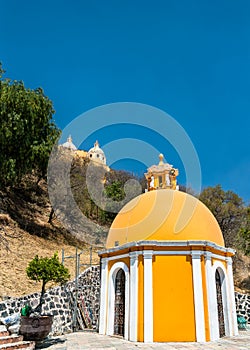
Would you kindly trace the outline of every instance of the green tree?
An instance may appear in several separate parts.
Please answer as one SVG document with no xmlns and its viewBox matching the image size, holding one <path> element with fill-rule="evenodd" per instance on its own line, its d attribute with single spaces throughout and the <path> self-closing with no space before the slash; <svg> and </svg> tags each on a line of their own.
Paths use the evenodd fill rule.
<svg viewBox="0 0 250 350">
<path fill-rule="evenodd" d="M 117 214 L 115 210 L 115 212 L 113 212 L 115 208 L 113 208 L 115 204 L 115 202 L 118 202 L 123 201 L 126 195 L 124 189 L 124 185 L 122 181 L 116 180 L 115 181 L 105 186 L 104 192 L 106 196 L 114 201 L 114 203 L 106 204 L 105 211 L 102 211 L 102 216 L 103 220 L 109 223 L 112 223 Z"/>
<path fill-rule="evenodd" d="M 3 77 L 4 71 L 0 63 L 0 185 L 3 186 L 14 184 L 21 180 L 24 175 L 34 172 L 41 178 L 45 176 L 50 153 L 53 146 L 60 134 L 59 130 L 54 123 L 52 119 L 54 112 L 52 102 L 45 95 L 42 89 L 38 88 L 33 90 L 25 87 L 23 82 L 9 79 Z"/>
<path fill-rule="evenodd" d="M 116 180 L 111 184 L 106 186 L 105 188 L 105 192 L 108 198 L 112 198 L 114 201 L 118 201 L 118 202 L 124 199 L 125 197 L 124 185 L 123 184 L 121 181 Z"/>
<path fill-rule="evenodd" d="M 238 233 L 240 229 L 244 224 L 245 219 L 246 211 L 243 201 L 237 194 L 232 191 L 224 191 L 219 184 L 217 186 L 205 188 L 201 193 L 199 198 L 212 212 L 216 218 L 219 224 L 223 234 L 226 246 L 236 247 L 237 243 L 236 241 Z"/>
<path fill-rule="evenodd" d="M 245 225 L 240 229 L 238 239 L 239 247 L 244 253 L 246 255 L 250 256 L 250 207 L 249 207 L 247 208 L 246 209 L 246 216 Z"/>
<path fill-rule="evenodd" d="M 57 253 L 56 252 L 52 258 L 44 257 L 45 258 L 36 256 L 30 261 L 26 270 L 27 275 L 29 279 L 36 281 L 42 282 L 42 286 L 40 300 L 38 305 L 35 311 L 41 311 L 41 307 L 43 302 L 43 298 L 46 290 L 45 289 L 48 282 L 53 282 L 63 284 L 67 282 L 70 277 L 68 269 L 64 267 L 62 263 L 60 263 Z"/>
</svg>

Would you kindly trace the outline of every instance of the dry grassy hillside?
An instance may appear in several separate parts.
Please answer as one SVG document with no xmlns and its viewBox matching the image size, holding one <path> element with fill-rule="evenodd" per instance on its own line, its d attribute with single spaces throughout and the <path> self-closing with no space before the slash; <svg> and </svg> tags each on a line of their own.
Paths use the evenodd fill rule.
<svg viewBox="0 0 250 350">
<path fill-rule="evenodd" d="M 44 182 L 33 188 L 22 186 L 19 189 L 0 192 L 0 300 L 7 296 L 17 296 L 27 294 L 36 291 L 40 291 L 41 284 L 29 280 L 26 276 L 25 270 L 29 261 L 36 255 L 51 257 L 56 251 L 61 259 L 63 248 L 65 256 L 75 256 L 75 247 L 78 247 L 78 252 L 83 251 L 80 260 L 80 264 L 89 264 L 90 260 L 90 246 L 85 239 L 84 232 L 82 232 L 82 240 L 76 238 L 66 231 L 56 218 L 53 219 L 52 224 L 47 223 L 51 211 L 51 207 L 48 199 L 47 192 L 46 183 Z M 97 246 L 93 244 L 92 259 L 93 264 L 99 264 L 98 252 L 103 246 L 100 242 Z M 65 259 L 65 264 L 69 269 L 73 280 L 75 275 L 75 259 Z M 86 232 L 86 237 L 90 238 L 90 232 Z M 86 267 L 82 266 L 81 271 Z M 105 228 L 106 232 L 109 229 Z"/>
<path fill-rule="evenodd" d="M 57 251 L 60 258 L 62 250 L 64 248 L 65 256 L 74 255 L 75 253 L 75 245 L 83 249 L 84 254 L 81 254 L 81 263 L 89 263 L 89 252 L 88 248 L 79 242 L 68 241 L 59 235 L 57 234 L 53 237 L 48 238 L 38 237 L 30 234 L 20 229 L 14 228 L 10 225 L 4 229 L 6 233 L 5 237 L 8 241 L 8 249 L 4 246 L 7 241 L 1 243 L 0 260 L 0 298 L 3 298 L 7 296 L 17 296 L 27 294 L 36 291 L 40 291 L 41 284 L 29 280 L 26 276 L 25 270 L 29 261 L 37 254 L 40 256 L 51 256 Z M 65 259 L 65 265 L 69 268 L 72 279 L 74 277 L 75 269 L 75 259 Z M 93 263 L 98 263 L 99 261 L 96 251 L 93 251 Z M 8 237 L 9 234 L 14 236 L 11 238 Z"/>
<path fill-rule="evenodd" d="M 237 251 L 233 260 L 234 280 L 235 288 L 237 291 L 250 294 L 250 257 L 248 256 L 243 255 L 241 252 Z"/>
</svg>

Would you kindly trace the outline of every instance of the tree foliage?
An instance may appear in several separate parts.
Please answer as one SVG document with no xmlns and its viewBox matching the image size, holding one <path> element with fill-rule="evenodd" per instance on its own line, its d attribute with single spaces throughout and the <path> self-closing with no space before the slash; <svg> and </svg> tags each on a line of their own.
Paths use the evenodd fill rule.
<svg viewBox="0 0 250 350">
<path fill-rule="evenodd" d="M 243 254 L 250 256 L 250 208 L 249 206 L 246 210 L 246 216 L 245 225 L 242 227 L 241 228 L 239 232 L 238 239 L 240 249 L 245 253 Z"/>
<path fill-rule="evenodd" d="M 36 281 L 42 282 L 42 287 L 40 300 L 39 304 L 37 308 L 41 308 L 46 286 L 48 282 L 53 282 L 63 284 L 67 282 L 70 277 L 68 269 L 64 267 L 62 263 L 60 263 L 57 252 L 52 258 L 44 257 L 38 257 L 37 255 L 30 261 L 26 270 L 27 275 L 29 279 Z"/>
<path fill-rule="evenodd" d="M 114 201 L 118 201 L 118 202 L 124 199 L 125 198 L 125 194 L 124 187 L 121 181 L 117 180 L 112 183 L 106 186 L 105 188 L 105 192 L 108 198 L 112 198 Z"/>
<path fill-rule="evenodd" d="M 217 186 L 205 188 L 201 193 L 199 198 L 212 212 L 216 218 L 219 224 L 223 234 L 226 246 L 236 247 L 237 243 L 237 236 L 240 229 L 244 226 L 246 211 L 243 201 L 237 194 L 232 191 L 224 191 L 219 184 Z"/>
<path fill-rule="evenodd" d="M 25 175 L 34 172 L 41 177 L 45 176 L 49 157 L 52 147 L 59 135 L 60 131 L 53 122 L 52 117 L 54 112 L 52 102 L 45 95 L 42 89 L 38 88 L 33 90 L 25 87 L 23 82 L 2 77 L 4 72 L 0 63 L 0 185 L 3 186 L 16 183 Z"/>
</svg>

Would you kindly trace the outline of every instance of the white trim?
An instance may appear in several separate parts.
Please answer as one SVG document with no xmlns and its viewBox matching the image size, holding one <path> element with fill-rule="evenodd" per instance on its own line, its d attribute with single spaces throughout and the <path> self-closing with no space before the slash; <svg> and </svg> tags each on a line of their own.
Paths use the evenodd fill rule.
<svg viewBox="0 0 250 350">
<path fill-rule="evenodd" d="M 202 278 L 201 263 L 200 256 L 201 256 L 199 251 L 193 251 L 192 254 L 192 269 L 193 279 L 194 301 L 195 317 L 196 337 L 196 341 L 199 342 L 204 342 L 206 341 L 205 336 L 205 327 L 204 310 L 203 293 Z"/>
<path fill-rule="evenodd" d="M 218 260 L 226 261 L 226 257 L 224 256 L 212 253 L 212 258 L 215 259 L 220 259 Z"/>
<path fill-rule="evenodd" d="M 226 259 L 227 263 L 227 267 L 228 283 L 229 291 L 230 307 L 231 317 L 230 317 L 232 325 L 231 326 L 231 336 L 236 335 L 238 335 L 238 330 L 237 317 L 236 310 L 235 297 L 234 286 L 233 275 L 232 262 L 232 258 L 229 257 Z"/>
<path fill-rule="evenodd" d="M 106 327 L 107 307 L 107 295 L 108 275 L 108 262 L 106 258 L 101 259 L 101 282 L 100 301 L 100 307 L 99 326 L 99 333 L 101 334 L 105 334 L 106 332 Z"/>
<path fill-rule="evenodd" d="M 131 252 L 130 255 L 130 312 L 129 333 L 129 340 L 132 341 L 136 341 L 138 340 L 137 335 L 137 329 L 138 307 L 138 253 L 136 252 Z"/>
<path fill-rule="evenodd" d="M 193 252 L 195 251 L 188 250 L 178 251 L 180 250 L 176 251 L 172 250 L 174 251 L 153 251 L 153 255 L 192 255 L 192 251 Z M 227 258 L 226 257 L 221 255 L 215 254 L 209 251 L 199 251 L 198 250 L 194 252 L 196 252 L 200 254 L 201 255 L 206 255 L 207 252 L 209 252 L 210 253 L 212 258 L 217 259 L 224 261 L 226 261 Z"/>
<path fill-rule="evenodd" d="M 183 251 L 185 250 L 181 251 L 153 251 L 153 255 L 190 255 L 191 253 L 191 251 L 189 250 L 185 251 L 187 250 Z"/>
<path fill-rule="evenodd" d="M 221 286 L 222 296 L 223 308 L 224 320 L 225 330 L 225 334 L 226 336 L 230 336 L 230 329 L 229 314 L 230 307 L 228 295 L 228 281 L 227 272 L 224 265 L 219 261 L 217 261 L 213 264 L 212 269 L 212 275 L 216 298 L 215 297 L 216 311 L 217 309 L 217 300 L 216 287 L 216 283 L 215 274 L 217 269 L 219 273 L 221 280 Z M 220 336 L 219 333 L 219 328 L 218 311 L 217 313 L 217 318 L 215 322 L 215 326 L 217 327 L 217 332 L 218 340 Z"/>
<path fill-rule="evenodd" d="M 149 343 L 153 342 L 153 295 L 152 274 L 152 261 L 153 251 L 151 250 L 145 250 L 147 251 L 143 251 L 144 263 L 144 342 Z"/>
<path fill-rule="evenodd" d="M 157 250 L 152 252 L 153 255 L 191 255 L 193 251 L 189 250 L 185 250 L 181 251 L 179 250 L 165 251 L 166 250 L 160 251 Z M 127 253 L 125 254 L 117 255 L 105 258 L 108 261 L 118 260 L 124 258 L 131 256 Z M 217 254 L 211 252 L 212 256 L 212 258 L 217 259 L 224 261 L 226 261 L 227 257 Z M 133 251 L 139 255 L 143 255 L 143 251 Z M 207 251 L 196 251 L 198 252 L 202 255 L 205 255 Z"/>
<path fill-rule="evenodd" d="M 117 247 L 110 248 L 106 250 L 98 252 L 100 256 L 104 254 L 115 253 L 116 253 L 122 250 L 131 248 L 132 247 L 148 247 L 146 246 L 155 247 L 175 247 L 173 246 L 182 247 L 194 247 L 201 246 L 218 250 L 223 253 L 229 253 L 234 254 L 235 250 L 221 246 L 209 241 L 204 241 L 196 240 L 198 241 L 189 240 L 191 241 L 185 240 L 187 241 L 135 241 L 127 243 Z"/>
<path fill-rule="evenodd" d="M 116 262 L 112 267 L 109 274 L 108 295 L 108 305 L 107 326 L 107 330 L 106 334 L 109 335 L 114 335 L 114 313 L 115 291 L 115 281 L 118 270 L 121 269 L 124 271 L 125 275 L 125 322 L 124 339 L 128 340 L 128 334 L 129 312 L 129 270 L 127 266 L 124 262 Z"/>
<path fill-rule="evenodd" d="M 129 257 L 129 253 L 125 253 L 127 254 L 118 255 L 105 258 L 109 261 L 116 260 L 118 260 L 124 258 Z"/>
<path fill-rule="evenodd" d="M 212 257 L 212 253 L 210 252 L 206 252 L 205 257 L 206 280 L 207 289 L 208 301 L 208 316 L 209 320 L 210 340 L 213 341 L 219 338 L 218 337 L 216 323 L 214 320 L 218 319 L 217 308 L 217 306 L 214 301 L 216 298 L 216 290 L 214 287 L 213 278 L 212 267 L 212 263 L 211 259 Z"/>
</svg>

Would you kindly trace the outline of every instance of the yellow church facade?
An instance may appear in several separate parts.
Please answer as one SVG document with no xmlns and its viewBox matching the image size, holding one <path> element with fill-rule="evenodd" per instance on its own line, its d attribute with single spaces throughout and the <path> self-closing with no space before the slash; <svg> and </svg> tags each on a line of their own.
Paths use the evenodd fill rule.
<svg viewBox="0 0 250 350">
<path fill-rule="evenodd" d="M 163 189 L 147 192 L 133 199 L 118 213 L 110 229 L 105 250 L 99 253 L 101 260 L 101 283 L 99 333 L 110 335 L 119 335 L 130 341 L 149 342 L 204 342 L 218 339 L 223 336 L 232 336 L 238 333 L 234 294 L 232 263 L 233 249 L 225 248 L 223 237 L 217 221 L 207 207 L 197 199 L 183 192 L 169 189 Z"/>
</svg>

